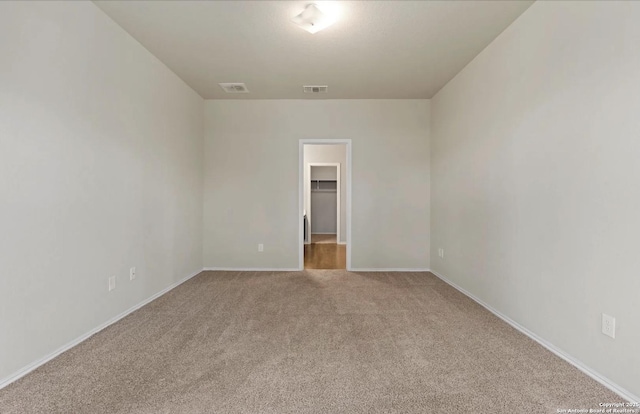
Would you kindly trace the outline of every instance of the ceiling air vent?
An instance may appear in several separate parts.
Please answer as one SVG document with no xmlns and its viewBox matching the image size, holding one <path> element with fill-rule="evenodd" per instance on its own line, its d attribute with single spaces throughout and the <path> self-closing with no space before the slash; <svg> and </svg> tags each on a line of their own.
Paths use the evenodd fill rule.
<svg viewBox="0 0 640 414">
<path fill-rule="evenodd" d="M 227 93 L 249 93 L 248 89 L 244 83 L 219 83 L 220 87 Z"/>
<path fill-rule="evenodd" d="M 324 85 L 325 86 L 315 85 L 305 85 L 304 87 L 303 85 L 304 91 L 304 93 L 327 93 L 328 91 L 328 86 Z"/>
</svg>

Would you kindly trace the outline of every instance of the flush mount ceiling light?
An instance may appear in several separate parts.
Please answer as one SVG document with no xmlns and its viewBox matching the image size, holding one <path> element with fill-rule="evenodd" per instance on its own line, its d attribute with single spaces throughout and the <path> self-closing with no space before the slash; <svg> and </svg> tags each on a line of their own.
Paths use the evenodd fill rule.
<svg viewBox="0 0 640 414">
<path fill-rule="evenodd" d="M 317 5 L 312 3 L 306 6 L 306 8 L 298 15 L 293 18 L 292 22 L 296 24 L 303 29 L 313 34 L 328 27 L 335 22 L 336 19 L 328 14 L 320 10 Z"/>
</svg>

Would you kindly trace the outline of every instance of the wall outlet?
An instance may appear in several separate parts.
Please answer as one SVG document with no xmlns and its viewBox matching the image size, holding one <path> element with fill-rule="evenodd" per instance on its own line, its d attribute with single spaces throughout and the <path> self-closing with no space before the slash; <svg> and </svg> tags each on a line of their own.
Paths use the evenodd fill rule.
<svg viewBox="0 0 640 414">
<path fill-rule="evenodd" d="M 613 338 L 615 338 L 615 318 L 612 316 L 603 313 L 602 316 L 602 333 Z"/>
<path fill-rule="evenodd" d="M 116 276 L 110 276 L 108 280 L 108 290 L 111 291 L 115 289 L 116 287 Z"/>
<path fill-rule="evenodd" d="M 133 267 L 131 268 L 130 269 L 130 280 L 134 280 L 136 277 L 136 269 L 137 268 Z"/>
<path fill-rule="evenodd" d="M 438 255 L 440 258 L 444 258 L 444 250 L 443 248 L 439 248 L 438 251 Z"/>
<path fill-rule="evenodd" d="M 262 244 L 258 244 L 258 252 L 263 252 L 264 250 L 264 245 Z"/>
</svg>

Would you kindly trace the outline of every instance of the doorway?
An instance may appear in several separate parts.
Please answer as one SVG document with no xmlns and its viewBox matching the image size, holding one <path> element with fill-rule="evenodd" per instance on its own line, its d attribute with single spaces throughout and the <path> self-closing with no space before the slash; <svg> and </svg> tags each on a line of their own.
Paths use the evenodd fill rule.
<svg viewBox="0 0 640 414">
<path fill-rule="evenodd" d="M 307 221 L 305 244 L 316 242 L 329 243 L 332 239 L 336 244 L 340 240 L 341 202 L 341 178 L 340 163 L 325 163 L 305 162 L 306 168 L 306 175 L 309 181 L 309 185 L 305 187 L 305 203 L 305 210 Z M 313 145 L 306 148 L 313 149 Z"/>
<path fill-rule="evenodd" d="M 299 210 L 300 214 L 299 255 L 299 269 L 351 269 L 350 255 L 351 225 L 351 140 L 300 140 L 299 147 Z"/>
<path fill-rule="evenodd" d="M 306 219 L 305 230 L 304 265 L 305 269 L 346 269 L 346 246 L 339 243 L 341 236 L 341 175 L 340 162 L 332 163 L 319 163 L 310 161 L 318 158 L 331 159 L 344 162 L 346 158 L 346 149 L 343 145 L 333 146 L 318 146 L 310 145 L 305 147 L 305 185 L 305 202 L 304 215 Z"/>
</svg>

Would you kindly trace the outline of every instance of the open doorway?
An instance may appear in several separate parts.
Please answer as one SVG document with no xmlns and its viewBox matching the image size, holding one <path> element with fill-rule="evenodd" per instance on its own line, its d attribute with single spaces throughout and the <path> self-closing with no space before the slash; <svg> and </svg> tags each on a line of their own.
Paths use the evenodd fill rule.
<svg viewBox="0 0 640 414">
<path fill-rule="evenodd" d="M 307 168 L 306 175 L 309 179 L 309 186 L 305 186 L 305 214 L 307 218 L 305 244 L 316 242 L 321 243 L 328 243 L 332 241 L 336 243 L 345 237 L 341 237 L 341 178 L 340 163 L 326 163 L 304 162 Z M 306 148 L 311 152 L 315 149 L 313 145 Z"/>
<path fill-rule="evenodd" d="M 304 269 L 346 269 L 346 245 L 338 243 L 345 238 L 341 236 L 341 171 L 341 162 L 329 163 L 311 162 L 318 158 L 345 162 L 346 156 L 346 149 L 343 145 L 329 146 L 307 145 L 305 149 L 305 174 L 307 178 L 305 182 L 305 206 L 304 210 L 305 230 Z"/>
<path fill-rule="evenodd" d="M 300 198 L 300 236 L 299 269 L 350 269 L 350 198 L 351 190 L 350 186 L 351 176 L 350 162 L 351 154 L 351 140 L 300 140 L 300 180 L 299 184 Z"/>
</svg>

